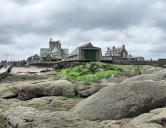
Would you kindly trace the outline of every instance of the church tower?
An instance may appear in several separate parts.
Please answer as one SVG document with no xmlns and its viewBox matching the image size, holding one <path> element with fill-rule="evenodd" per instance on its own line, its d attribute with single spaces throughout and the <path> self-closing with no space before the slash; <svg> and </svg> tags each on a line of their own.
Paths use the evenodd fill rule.
<svg viewBox="0 0 166 128">
<path fill-rule="evenodd" d="M 50 54 L 52 50 L 53 51 L 56 46 L 57 49 L 61 49 L 61 45 L 60 41 L 53 41 L 51 37 L 49 43 L 49 48 Z"/>
</svg>

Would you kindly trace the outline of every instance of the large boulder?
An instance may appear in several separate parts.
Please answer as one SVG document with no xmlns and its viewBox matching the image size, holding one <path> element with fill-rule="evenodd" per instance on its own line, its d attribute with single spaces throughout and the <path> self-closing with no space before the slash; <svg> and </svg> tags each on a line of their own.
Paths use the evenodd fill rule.
<svg viewBox="0 0 166 128">
<path fill-rule="evenodd" d="M 75 87 L 69 82 L 65 80 L 57 80 L 59 81 L 47 82 L 37 84 L 33 84 L 25 86 L 19 89 L 18 94 L 18 99 L 23 100 L 27 100 L 38 97 L 47 96 L 74 96 L 76 95 L 75 91 Z"/>
<path fill-rule="evenodd" d="M 136 77 L 134 82 L 132 78 L 131 77 L 132 80 L 129 79 L 125 81 L 118 84 L 114 84 L 114 86 L 109 86 L 102 89 L 100 91 L 84 100 L 74 107 L 72 110 L 74 113 L 85 119 L 92 120 L 106 120 L 119 119 L 125 117 L 129 117 L 138 115 L 153 109 L 164 106 L 166 101 L 166 81 L 162 80 L 161 81 L 145 80 L 141 81 L 141 80 L 137 81 Z"/>
<path fill-rule="evenodd" d="M 144 74 L 132 77 L 125 80 L 124 79 L 124 83 L 126 81 L 132 81 L 130 82 L 135 81 L 149 80 L 157 81 L 166 80 L 166 72 L 155 72 L 157 73 L 149 74 Z"/>
<path fill-rule="evenodd" d="M 166 126 L 166 108 L 157 108 L 159 109 L 155 109 L 151 111 L 148 113 L 143 114 L 137 117 L 130 121 L 131 124 L 138 128 L 148 128 L 144 126 L 151 126 L 149 125 L 154 126 L 149 128 L 162 128 Z"/>
</svg>

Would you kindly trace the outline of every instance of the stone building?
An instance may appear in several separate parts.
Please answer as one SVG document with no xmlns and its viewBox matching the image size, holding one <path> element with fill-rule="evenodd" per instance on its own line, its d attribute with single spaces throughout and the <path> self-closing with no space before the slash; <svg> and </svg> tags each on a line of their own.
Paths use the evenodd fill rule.
<svg viewBox="0 0 166 128">
<path fill-rule="evenodd" d="M 40 62 L 40 55 L 39 57 L 36 53 L 36 55 L 30 56 L 27 60 L 27 64 L 38 63 Z"/>
<path fill-rule="evenodd" d="M 54 41 L 53 42 L 52 37 L 49 42 L 49 48 L 41 48 L 40 51 L 41 60 L 44 61 L 42 60 L 53 61 L 62 60 L 63 58 L 68 56 L 68 49 L 65 49 L 61 48 L 61 44 L 60 41 Z"/>
<path fill-rule="evenodd" d="M 49 48 L 50 52 L 54 50 L 55 46 L 57 49 L 61 49 L 61 44 L 59 40 L 57 41 L 53 41 L 51 37 L 49 43 Z"/>
<path fill-rule="evenodd" d="M 63 59 L 63 58 L 68 56 L 68 49 L 65 49 L 61 48 L 61 44 L 60 41 L 54 41 L 51 39 L 50 38 L 49 47 L 49 52 L 52 59 Z"/>
<path fill-rule="evenodd" d="M 105 52 L 105 56 L 102 57 L 102 60 L 106 60 L 119 61 L 144 61 L 144 57 L 140 56 L 141 57 L 133 57 L 130 53 L 129 55 L 126 49 L 124 44 L 122 47 L 116 48 L 113 46 L 111 50 L 108 46 L 106 53 Z"/>
<path fill-rule="evenodd" d="M 106 53 L 105 54 L 105 56 L 116 57 L 120 58 L 118 57 L 123 58 L 128 58 L 128 53 L 125 47 L 125 45 L 123 45 L 123 46 L 119 48 L 115 48 L 115 47 L 114 45 L 112 49 L 111 50 L 108 46 Z"/>
<path fill-rule="evenodd" d="M 90 43 L 86 43 L 88 44 L 85 44 L 81 46 L 76 48 L 66 59 L 69 60 L 81 60 L 86 59 L 92 61 L 100 61 L 100 56 L 101 58 L 102 54 L 101 48 L 95 47 Z"/>
<path fill-rule="evenodd" d="M 49 54 L 49 49 L 47 48 L 41 48 L 40 51 L 40 56 L 45 57 L 47 57 Z"/>
<path fill-rule="evenodd" d="M 49 61 L 50 59 L 49 49 L 47 48 L 41 48 L 40 51 L 40 60 L 43 61 Z"/>
</svg>

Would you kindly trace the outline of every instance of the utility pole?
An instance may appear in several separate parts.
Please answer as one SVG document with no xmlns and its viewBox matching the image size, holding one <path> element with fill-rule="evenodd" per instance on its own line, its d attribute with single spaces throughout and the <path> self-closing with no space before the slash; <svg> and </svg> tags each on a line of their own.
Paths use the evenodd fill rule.
<svg viewBox="0 0 166 128">
<path fill-rule="evenodd" d="M 68 55 L 69 53 L 69 39 L 68 41 Z"/>
</svg>

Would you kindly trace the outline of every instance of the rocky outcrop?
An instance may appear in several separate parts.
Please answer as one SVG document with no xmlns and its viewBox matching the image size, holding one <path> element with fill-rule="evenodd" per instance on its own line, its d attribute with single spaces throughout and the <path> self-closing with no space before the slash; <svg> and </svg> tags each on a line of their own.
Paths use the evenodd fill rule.
<svg viewBox="0 0 166 128">
<path fill-rule="evenodd" d="M 155 109 L 151 111 L 148 113 L 143 114 L 137 117 L 130 121 L 131 124 L 138 128 L 147 128 L 148 125 L 150 128 L 164 128 L 166 125 L 166 108 L 157 108 L 159 109 Z"/>
<path fill-rule="evenodd" d="M 163 72 L 163 70 L 166 70 L 160 67 L 152 66 L 145 65 L 141 67 L 143 68 L 140 69 L 141 74 L 151 74 L 157 72 Z"/>
<path fill-rule="evenodd" d="M 162 126 L 154 123 L 151 123 L 151 124 L 142 124 L 138 126 L 135 126 L 134 128 L 163 128 Z M 164 128 L 165 128 L 165 127 Z"/>
<path fill-rule="evenodd" d="M 74 96 L 76 95 L 74 86 L 69 82 L 65 80 L 57 80 L 59 81 L 46 82 L 37 84 L 33 84 L 25 86 L 21 88 L 19 88 L 18 92 L 17 90 L 18 94 L 16 95 L 18 95 L 18 99 L 23 100 L 27 100 L 38 97 L 47 96 Z"/>
<path fill-rule="evenodd" d="M 123 77 L 119 76 L 112 76 L 111 78 L 102 80 L 101 83 L 97 83 L 90 85 L 74 85 L 67 81 L 63 80 L 54 81 L 51 79 L 39 80 L 31 81 L 31 80 L 8 83 L 2 83 L 0 87 L 0 128 L 56 128 L 124 128 L 164 128 L 166 124 L 165 121 L 166 114 L 166 109 L 161 107 L 166 106 L 165 105 L 166 97 L 166 73 L 165 70 L 151 74 L 141 75 L 130 78 Z M 131 118 L 122 118 L 125 117 L 135 117 L 136 115 L 137 117 L 131 120 Z M 86 99 L 80 97 L 88 97 L 89 95 L 90 97 Z M 149 110 L 155 109 L 154 111 L 149 112 Z M 150 113 L 148 113 L 141 115 L 139 115 L 146 112 Z M 160 107 L 162 109 L 156 109 L 155 108 L 159 108 Z M 81 96 L 79 97 L 74 97 L 76 96 Z M 102 120 L 101 122 L 98 120 Z"/>
<path fill-rule="evenodd" d="M 150 78 L 147 80 L 140 80 L 140 76 L 134 78 L 130 78 L 121 83 L 117 84 L 114 84 L 114 86 L 109 86 L 105 88 L 104 88 L 95 94 L 86 99 L 80 103 L 74 108 L 72 110 L 74 113 L 85 119 L 92 120 L 106 120 L 119 119 L 125 117 L 130 117 L 135 116 L 153 109 L 164 106 L 165 105 L 166 97 L 166 82 L 164 77 L 161 78 L 163 79 L 158 79 L 158 78 L 158 74 L 155 74 L 154 79 L 157 79 L 156 81 Z"/>
<path fill-rule="evenodd" d="M 57 81 L 50 81 L 39 83 L 33 84 L 29 84 L 22 86 L 16 87 L 12 87 L 10 88 L 10 92 L 8 92 L 4 98 L 16 97 L 21 100 L 28 100 L 34 98 L 46 96 L 74 96 L 87 97 L 94 94 L 94 93 L 98 92 L 101 88 L 111 85 L 109 82 L 109 84 L 104 83 L 100 84 L 84 85 L 79 84 L 75 85 L 76 84 L 71 84 L 71 83 L 65 80 L 59 80 Z"/>
<path fill-rule="evenodd" d="M 19 101 L 21 106 L 30 107 L 36 108 L 37 110 L 46 111 L 54 112 L 57 111 L 68 111 L 81 101 L 84 99 L 82 98 L 75 98 L 77 97 L 73 98 L 71 96 L 71 98 L 60 96 L 46 96 L 48 97 L 35 98 L 30 100 L 24 101 Z"/>
<path fill-rule="evenodd" d="M 160 81 L 164 80 L 165 82 L 166 78 L 166 72 L 164 71 L 162 72 L 158 72 L 151 74 L 144 74 L 132 77 L 125 80 L 124 79 L 124 83 L 126 81 L 130 82 L 135 81 L 151 80 L 152 81 Z"/>
<path fill-rule="evenodd" d="M 3 113 L 1 109 L 0 116 L 0 127 L 3 128 L 88 128 L 97 127 L 97 123 L 79 119 L 79 118 L 74 116 L 72 113 L 63 111 L 55 112 L 46 112 L 40 111 L 34 108 L 18 106 L 19 107 L 14 107 L 4 112 Z"/>
</svg>

